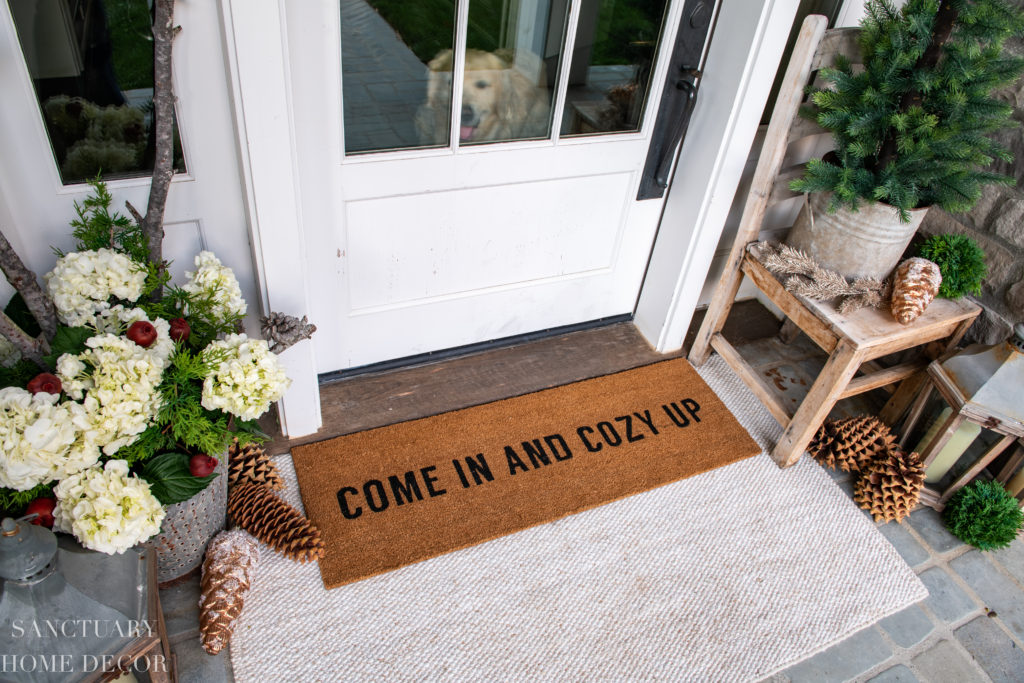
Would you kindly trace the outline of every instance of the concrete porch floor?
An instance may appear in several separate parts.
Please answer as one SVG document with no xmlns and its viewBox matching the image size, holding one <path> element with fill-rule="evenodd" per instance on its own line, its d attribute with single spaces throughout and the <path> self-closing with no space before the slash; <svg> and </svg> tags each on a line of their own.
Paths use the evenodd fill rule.
<svg viewBox="0 0 1024 683">
<path fill-rule="evenodd" d="M 806 681 L 894 681 L 905 682 L 1024 681 L 1024 540 L 1018 538 L 1008 549 L 984 554 L 963 543 L 946 531 L 937 512 L 921 506 L 906 521 L 877 526 L 929 589 L 929 598 L 766 680 L 775 683 Z M 485 402 L 649 363 L 665 358 L 651 350 L 630 323 L 622 323 L 403 369 L 352 377 L 324 387 L 322 394 L 325 428 L 306 442 Z M 775 338 L 778 322 L 756 303 L 735 306 L 725 333 L 785 400 L 798 401 L 821 368 L 825 356 L 804 336 L 786 346 Z M 160 593 L 181 682 L 234 681 L 227 652 L 213 658 L 204 653 L 198 642 L 198 576 Z M 877 410 L 870 397 L 855 397 L 836 406 L 836 415 L 854 415 Z M 852 498 L 853 481 L 847 473 L 831 472 L 839 486 Z M 270 443 L 271 452 L 282 453 L 296 443 L 279 437 Z"/>
</svg>

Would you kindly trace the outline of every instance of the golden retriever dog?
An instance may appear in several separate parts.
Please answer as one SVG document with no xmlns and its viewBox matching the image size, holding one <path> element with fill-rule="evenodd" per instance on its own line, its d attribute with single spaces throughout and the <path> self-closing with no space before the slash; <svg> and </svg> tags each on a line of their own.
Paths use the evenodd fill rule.
<svg viewBox="0 0 1024 683">
<path fill-rule="evenodd" d="M 507 59 L 492 52 L 471 49 L 467 50 L 460 120 L 460 142 L 469 143 L 546 137 L 548 132 L 550 109 L 547 87 L 536 85 Z M 416 113 L 416 126 L 422 145 L 444 145 L 448 143 L 449 107 L 453 62 L 451 50 L 444 50 L 428 63 L 427 95 L 425 101 Z M 536 70 L 540 82 L 546 82 L 542 68 Z"/>
</svg>

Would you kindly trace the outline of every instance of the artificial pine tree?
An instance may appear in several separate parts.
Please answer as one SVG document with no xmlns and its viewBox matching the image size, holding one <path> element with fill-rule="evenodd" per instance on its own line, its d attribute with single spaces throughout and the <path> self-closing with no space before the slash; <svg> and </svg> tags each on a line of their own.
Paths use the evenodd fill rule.
<svg viewBox="0 0 1024 683">
<path fill-rule="evenodd" d="M 854 70 L 846 59 L 837 59 L 835 67 L 820 70 L 827 87 L 813 92 L 805 114 L 833 133 L 837 149 L 824 160 L 811 160 L 805 176 L 791 184 L 799 192 L 833 192 L 832 209 L 844 204 L 855 210 L 860 200 L 885 202 L 897 208 L 903 221 L 910 221 L 909 209 L 935 205 L 952 212 L 968 211 L 979 198 L 983 183 L 1013 184 L 1013 179 L 985 169 L 996 159 L 1013 160 L 1007 148 L 984 136 L 1009 125 L 1013 107 L 992 97 L 991 92 L 1015 81 L 1024 69 L 1024 60 L 1003 55 L 1003 42 L 1024 30 L 1024 14 L 1008 0 L 908 0 L 900 11 L 887 0 L 869 0 L 859 39 L 864 62 L 864 71 Z"/>
</svg>

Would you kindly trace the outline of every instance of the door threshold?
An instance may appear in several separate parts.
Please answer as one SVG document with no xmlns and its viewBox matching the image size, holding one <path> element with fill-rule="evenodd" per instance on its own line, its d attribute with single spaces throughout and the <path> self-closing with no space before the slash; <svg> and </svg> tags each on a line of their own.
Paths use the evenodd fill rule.
<svg viewBox="0 0 1024 683">
<path fill-rule="evenodd" d="M 576 326 L 504 339 L 501 345 L 462 347 L 459 353 L 442 358 L 437 355 L 415 358 L 416 363 L 392 368 L 366 367 L 358 374 L 335 378 L 321 385 L 320 391 L 323 426 L 314 434 L 288 440 L 278 432 L 266 445 L 269 454 L 286 453 L 292 447 L 347 434 L 469 407 L 633 368 L 682 355 L 682 351 L 666 354 L 657 353 L 628 319 L 610 322 L 606 320 L 598 326 L 588 322 L 581 330 Z"/>
<path fill-rule="evenodd" d="M 490 351 L 512 347 L 553 337 L 632 321 L 633 314 L 623 314 L 585 322 L 552 328 L 481 342 L 374 363 L 347 369 L 321 374 L 318 378 L 321 389 L 329 384 L 359 376 L 419 366 Z"/>
</svg>

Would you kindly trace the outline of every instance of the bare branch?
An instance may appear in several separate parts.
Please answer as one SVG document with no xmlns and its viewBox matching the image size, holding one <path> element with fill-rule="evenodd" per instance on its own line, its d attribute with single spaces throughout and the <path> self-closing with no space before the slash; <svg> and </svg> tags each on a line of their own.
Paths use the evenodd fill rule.
<svg viewBox="0 0 1024 683">
<path fill-rule="evenodd" d="M 172 87 L 172 70 L 171 66 L 172 44 L 175 33 L 173 22 L 174 0 L 155 0 L 155 12 L 153 29 L 154 45 L 154 122 L 156 151 L 153 176 L 146 215 L 141 224 L 142 229 L 148 240 L 150 261 L 155 264 L 162 263 L 163 217 L 173 171 L 173 132 L 174 98 Z"/>
<path fill-rule="evenodd" d="M 125 205 L 130 214 L 135 221 L 137 225 L 142 226 L 144 219 L 137 209 L 132 205 L 130 201 L 126 201 Z"/>
<path fill-rule="evenodd" d="M 0 333 L 10 341 L 22 354 L 26 358 L 30 359 L 42 368 L 47 369 L 42 359 L 45 354 L 49 353 L 49 345 L 43 337 L 33 338 L 26 333 L 12 320 L 0 310 Z"/>
<path fill-rule="evenodd" d="M 30 311 L 40 326 L 45 340 L 52 339 L 56 333 L 57 325 L 56 312 L 52 301 L 49 296 L 40 285 L 34 273 L 28 269 L 10 244 L 5 235 L 0 230 L 0 267 L 9 283 L 20 293 Z M 14 343 L 14 339 L 5 334 Z"/>
</svg>

